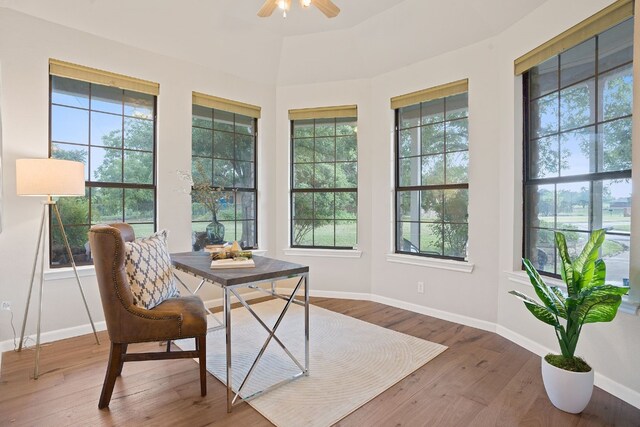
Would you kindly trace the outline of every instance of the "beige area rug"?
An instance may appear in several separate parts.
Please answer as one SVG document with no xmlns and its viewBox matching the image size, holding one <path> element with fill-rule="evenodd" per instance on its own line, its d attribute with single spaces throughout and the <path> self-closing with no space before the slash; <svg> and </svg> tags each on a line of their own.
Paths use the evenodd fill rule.
<svg viewBox="0 0 640 427">
<path fill-rule="evenodd" d="M 444 351 L 447 347 L 387 329 L 311 305 L 310 310 L 310 374 L 273 390 L 249 401 L 250 405 L 277 426 L 330 426 L 372 399 Z M 237 389 L 268 335 L 245 308 L 232 309 L 232 332 L 233 388 Z M 241 395 L 248 396 L 300 371 L 273 339 Z M 276 334 L 304 366 L 304 307 L 292 304 Z M 224 330 L 210 331 L 207 338 L 207 370 L 224 383 L 226 374 L 225 341 Z M 251 305 L 268 326 L 272 327 L 285 303 L 280 299 Z M 176 342 L 183 349 L 193 348 L 193 339 Z M 215 322 L 210 319 L 210 327 Z"/>
</svg>

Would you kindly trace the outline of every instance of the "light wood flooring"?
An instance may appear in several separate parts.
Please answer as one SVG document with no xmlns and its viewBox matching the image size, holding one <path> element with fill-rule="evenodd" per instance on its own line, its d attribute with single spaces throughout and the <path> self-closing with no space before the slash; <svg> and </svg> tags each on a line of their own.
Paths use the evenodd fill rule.
<svg viewBox="0 0 640 427">
<path fill-rule="evenodd" d="M 540 357 L 495 334 L 372 302 L 317 298 L 312 298 L 312 304 L 391 329 L 449 346 L 448 350 L 338 423 L 337 426 L 517 426 L 640 426 L 640 410 L 597 388 L 587 409 L 580 415 L 571 415 L 555 409 L 546 397 L 540 373 Z M 231 414 L 226 414 L 224 386 L 212 376 L 208 376 L 208 396 L 200 397 L 198 369 L 193 360 L 176 360 L 127 363 L 116 384 L 109 410 L 98 410 L 97 404 L 105 372 L 109 349 L 107 333 L 99 334 L 103 344 L 96 346 L 92 334 L 44 345 L 41 354 L 41 377 L 32 381 L 34 350 L 4 353 L 0 378 L 0 426 L 118 425 L 197 426 L 270 426 L 269 422 L 246 403 L 236 406 Z M 129 346 L 136 351 L 157 351 L 158 343 Z"/>
</svg>

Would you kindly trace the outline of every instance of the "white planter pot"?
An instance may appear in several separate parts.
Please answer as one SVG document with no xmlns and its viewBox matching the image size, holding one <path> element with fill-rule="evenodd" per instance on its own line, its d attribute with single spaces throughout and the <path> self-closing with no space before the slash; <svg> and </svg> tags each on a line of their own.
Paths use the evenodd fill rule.
<svg viewBox="0 0 640 427">
<path fill-rule="evenodd" d="M 579 413 L 583 411 L 590 401 L 593 389 L 594 379 L 594 372 L 592 368 L 590 372 L 573 372 L 564 370 L 556 367 L 548 363 L 543 356 L 541 370 L 545 389 L 549 398 L 555 407 L 569 413 Z"/>
</svg>

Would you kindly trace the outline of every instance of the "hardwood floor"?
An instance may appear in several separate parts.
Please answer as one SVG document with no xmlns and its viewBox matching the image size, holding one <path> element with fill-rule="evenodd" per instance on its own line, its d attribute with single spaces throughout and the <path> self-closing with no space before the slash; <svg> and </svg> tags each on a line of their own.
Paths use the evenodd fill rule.
<svg viewBox="0 0 640 427">
<path fill-rule="evenodd" d="M 495 334 L 367 301 L 312 298 L 313 304 L 394 330 L 449 346 L 448 350 L 338 423 L 337 426 L 495 426 L 640 426 L 640 410 L 597 388 L 587 409 L 580 415 L 571 415 L 553 408 L 545 394 L 540 373 L 540 358 Z M 34 350 L 4 353 L 0 381 L 0 426 L 119 425 L 171 425 L 270 426 L 270 422 L 247 404 L 236 406 L 232 414 L 226 414 L 224 386 L 212 376 L 208 375 L 208 396 L 200 398 L 199 375 L 196 363 L 191 360 L 156 361 L 125 364 L 123 375 L 117 380 L 109 410 L 98 410 L 97 405 L 108 359 L 108 335 L 104 332 L 99 335 L 104 345 L 96 346 L 92 334 L 46 345 L 41 349 L 41 378 L 32 380 Z M 134 351 L 157 350 L 157 342 L 130 346 Z"/>
</svg>

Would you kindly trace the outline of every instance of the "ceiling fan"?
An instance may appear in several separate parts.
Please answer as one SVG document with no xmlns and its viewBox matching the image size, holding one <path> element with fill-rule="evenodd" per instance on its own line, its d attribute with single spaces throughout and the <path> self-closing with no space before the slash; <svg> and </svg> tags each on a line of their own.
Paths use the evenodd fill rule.
<svg viewBox="0 0 640 427">
<path fill-rule="evenodd" d="M 330 0 L 299 0 L 300 6 L 304 8 L 307 8 L 313 5 L 329 18 L 335 17 L 340 13 L 340 9 Z M 271 16 L 275 9 L 278 8 L 282 9 L 284 18 L 286 16 L 286 12 L 291 8 L 291 0 L 266 0 L 257 14 L 260 17 L 267 17 Z"/>
</svg>

